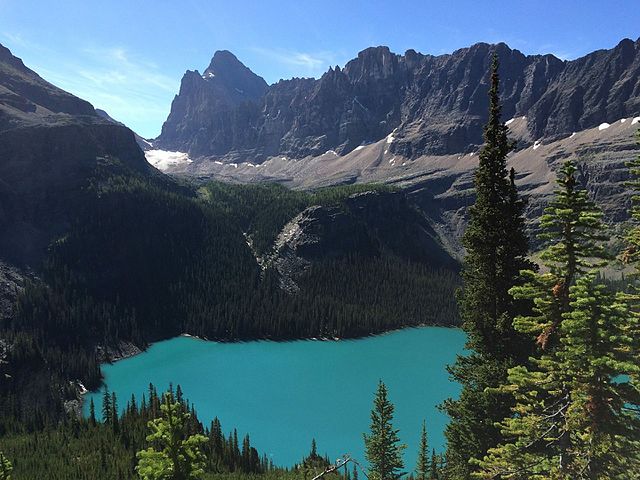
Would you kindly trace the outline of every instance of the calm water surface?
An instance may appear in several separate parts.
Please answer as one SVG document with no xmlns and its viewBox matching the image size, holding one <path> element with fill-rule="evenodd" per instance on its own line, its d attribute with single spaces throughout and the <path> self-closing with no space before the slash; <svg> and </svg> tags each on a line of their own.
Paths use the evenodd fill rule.
<svg viewBox="0 0 640 480">
<path fill-rule="evenodd" d="M 102 367 L 108 389 L 117 393 L 121 409 L 133 393 L 139 401 L 151 382 L 160 390 L 180 384 L 186 397 L 195 404 L 200 419 L 207 425 L 217 415 L 225 432 L 237 427 L 240 438 L 247 432 L 260 454 L 267 453 L 277 465 L 291 466 L 308 453 L 312 437 L 316 439 L 319 453 L 328 453 L 332 460 L 347 452 L 359 460 L 364 461 L 362 433 L 368 431 L 370 411 L 378 380 L 382 379 L 388 386 L 390 399 L 395 405 L 395 426 L 400 429 L 401 440 L 409 446 L 404 454 L 408 469 L 414 469 L 421 422 L 426 418 L 430 445 L 440 451 L 444 445 L 443 432 L 447 417 L 436 409 L 436 405 L 459 392 L 458 385 L 450 381 L 445 369 L 463 349 L 464 335 L 461 330 L 447 328 L 426 327 L 407 329 L 361 340 L 321 341 L 219 343 L 181 337 L 157 343 L 140 355 Z M 97 413 L 101 411 L 101 393 L 88 394 L 84 407 L 87 415 L 89 398 L 93 398 Z"/>
</svg>

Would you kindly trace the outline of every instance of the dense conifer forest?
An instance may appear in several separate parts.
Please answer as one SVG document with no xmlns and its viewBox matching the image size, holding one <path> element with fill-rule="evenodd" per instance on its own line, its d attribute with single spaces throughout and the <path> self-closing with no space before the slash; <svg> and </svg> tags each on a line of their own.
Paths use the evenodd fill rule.
<svg viewBox="0 0 640 480">
<path fill-rule="evenodd" d="M 18 298 L 16 316 L 0 327 L 8 348 L 5 362 L 0 367 L 7 381 L 0 395 L 3 429 L 15 424 L 37 429 L 65 415 L 63 400 L 76 398 L 79 381 L 88 389 L 97 389 L 101 381 L 99 363 L 105 359 L 98 350 L 127 343 L 143 348 L 153 341 L 185 333 L 223 341 L 260 338 L 287 339 L 317 337 L 356 337 L 416 324 L 456 324 L 457 315 L 453 293 L 458 284 L 456 268 L 435 267 L 388 254 L 369 256 L 352 255 L 318 261 L 300 278 L 298 292 L 285 292 L 280 286 L 277 271 L 259 264 L 255 256 L 267 256 L 282 226 L 310 205 L 339 205 L 352 194 L 367 191 L 388 191 L 387 186 L 359 185 L 323 189 L 313 192 L 297 192 L 278 185 L 231 185 L 214 182 L 200 186 L 182 185 L 161 177 L 142 178 L 139 174 L 105 165 L 98 170 L 76 205 L 75 220 L 66 234 L 53 240 L 41 271 L 29 281 Z"/>
<path fill-rule="evenodd" d="M 27 479 L 87 479 L 104 480 L 137 478 L 134 467 L 138 464 L 137 453 L 153 444 L 146 439 L 150 432 L 148 422 L 162 417 L 162 397 L 151 384 L 147 393 L 141 398 L 118 399 L 114 394 L 104 391 L 105 400 L 102 412 L 95 412 L 93 408 L 87 419 L 69 417 L 58 425 L 49 425 L 33 432 L 12 433 L 2 437 L 0 445 L 6 457 L 11 459 L 14 478 Z M 204 435 L 201 446 L 207 478 L 245 478 L 256 475 L 266 478 L 295 477 L 300 470 L 321 471 L 329 464 L 329 460 L 313 451 L 290 470 L 274 466 L 265 454 L 261 455 L 252 445 L 248 434 L 241 434 L 234 429 L 226 431 L 216 417 L 206 426 L 199 420 L 195 407 L 184 398 L 179 386 L 173 392 L 172 388 L 167 394 L 186 416 L 180 432 L 182 436 Z"/>
</svg>

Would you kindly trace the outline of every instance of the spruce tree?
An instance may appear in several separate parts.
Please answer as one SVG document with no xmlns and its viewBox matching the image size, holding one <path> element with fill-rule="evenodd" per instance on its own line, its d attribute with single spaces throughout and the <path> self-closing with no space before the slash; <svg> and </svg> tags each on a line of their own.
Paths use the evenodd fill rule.
<svg viewBox="0 0 640 480">
<path fill-rule="evenodd" d="M 426 421 L 423 420 L 420 438 L 416 468 L 415 472 L 417 480 L 428 480 L 431 467 L 429 459 L 429 452 L 427 434 L 426 425 Z"/>
<path fill-rule="evenodd" d="M 207 440 L 202 434 L 188 435 L 188 426 L 191 414 L 185 411 L 182 405 L 172 399 L 173 395 L 165 394 L 160 408 L 162 417 L 149 421 L 148 426 L 151 432 L 146 438 L 151 446 L 137 453 L 138 463 L 135 469 L 141 479 L 146 480 L 190 480 L 202 478 L 204 473 L 205 459 L 202 449 Z"/>
<path fill-rule="evenodd" d="M 504 419 L 502 427 L 506 442 L 490 451 L 488 456 L 479 462 L 481 469 L 478 478 L 548 479 L 599 479 L 628 478 L 628 472 L 640 472 L 640 418 L 637 413 L 640 406 L 640 391 L 631 379 L 639 374 L 638 351 L 638 320 L 631 317 L 621 295 L 612 292 L 597 282 L 595 273 L 579 277 L 570 292 L 569 309 L 558 328 L 559 345 L 551 352 L 546 352 L 528 369 L 523 366 L 510 369 L 508 389 L 514 392 L 517 402 L 512 415 Z"/>
<path fill-rule="evenodd" d="M 369 464 L 369 480 L 396 480 L 402 476 L 404 465 L 401 452 L 407 447 L 401 443 L 398 434 L 398 430 L 394 429 L 392 422 L 393 420 L 394 406 L 387 398 L 387 389 L 384 383 L 380 380 L 374 401 L 374 406 L 371 413 L 370 435 L 364 434 L 365 454 Z"/>
<path fill-rule="evenodd" d="M 631 380 L 638 373 L 638 318 L 630 316 L 622 295 L 613 293 L 596 281 L 596 270 L 605 262 L 603 226 L 600 213 L 577 183 L 575 166 L 570 161 L 559 171 L 558 182 L 560 187 L 542 219 L 543 237 L 552 243 L 541 254 L 546 273 L 524 272 L 528 283 L 511 291 L 516 297 L 534 300 L 535 306 L 532 315 L 516 318 L 515 329 L 536 339 L 540 348 L 528 366 L 520 365 L 509 370 L 508 382 L 499 389 L 514 394 L 516 401 L 513 411 L 500 423 L 505 440 L 477 463 L 480 467 L 477 478 L 546 479 L 600 479 L 617 478 L 629 469 L 638 468 L 637 455 L 640 427 L 636 409 L 640 398 L 640 392 Z"/>
<path fill-rule="evenodd" d="M 113 410 L 112 409 L 111 400 L 111 396 L 107 387 L 105 390 L 103 393 L 102 414 L 102 419 L 103 423 L 107 424 L 111 424 Z"/>
<path fill-rule="evenodd" d="M 526 312 L 529 307 L 529 301 L 514 298 L 509 292 L 512 287 L 522 283 L 521 270 L 534 268 L 526 257 L 528 248 L 523 219 L 524 201 L 518 197 L 514 170 L 507 171 L 506 158 L 515 146 L 507 137 L 508 127 L 502 122 L 499 95 L 498 58 L 494 55 L 491 70 L 489 118 L 484 130 L 485 141 L 479 156 L 479 166 L 475 173 L 476 200 L 469 210 L 469 222 L 463 237 L 463 243 L 466 250 L 463 267 L 463 287 L 459 300 L 460 312 L 468 339 L 466 346 L 470 353 L 459 357 L 449 371 L 453 378 L 463 386 L 459 400 L 448 399 L 442 407 L 451 418 L 445 432 L 448 444 L 447 463 L 450 477 L 468 479 L 472 470 L 468 460 L 474 457 L 481 457 L 501 439 L 496 423 L 508 415 L 514 399 L 507 393 L 490 390 L 506 381 L 508 367 L 525 362 L 532 349 L 530 340 L 513 328 L 513 320 L 517 315 Z"/>
<path fill-rule="evenodd" d="M 112 426 L 114 432 L 117 433 L 119 432 L 119 411 L 116 393 L 112 391 L 111 398 L 111 416 L 110 414 Z"/>
<path fill-rule="evenodd" d="M 438 454 L 437 456 L 434 448 L 432 451 L 431 460 L 430 467 L 431 465 L 430 471 L 430 475 L 429 479 L 432 480 L 437 480 L 440 478 L 439 471 L 439 459 Z"/>
<path fill-rule="evenodd" d="M 95 405 L 93 399 L 93 398 L 90 399 L 89 412 L 89 422 L 91 426 L 96 426 L 97 423 L 96 418 Z"/>
</svg>

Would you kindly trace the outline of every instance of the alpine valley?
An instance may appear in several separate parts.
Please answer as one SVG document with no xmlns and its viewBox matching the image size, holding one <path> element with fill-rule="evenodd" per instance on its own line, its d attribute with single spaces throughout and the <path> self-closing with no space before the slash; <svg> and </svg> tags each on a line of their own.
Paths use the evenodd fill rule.
<svg viewBox="0 0 640 480">
<path fill-rule="evenodd" d="M 604 212 L 603 220 L 613 233 L 607 248 L 617 254 L 633 201 L 628 164 L 640 151 L 636 136 L 640 123 L 640 40 L 623 39 L 616 46 L 569 61 L 550 55 L 526 55 L 505 45 L 479 43 L 442 56 L 427 55 L 411 50 L 399 55 L 382 46 L 365 49 L 342 67 L 331 68 L 319 78 L 293 78 L 270 85 L 228 51 L 217 51 L 203 72 L 187 70 L 158 138 L 145 140 L 105 112 L 49 83 L 0 44 L 0 413 L 0 433 L 42 432 L 81 412 L 83 394 L 102 387 L 101 364 L 136 355 L 155 343 L 185 334 L 219 342 L 259 340 L 353 339 L 414 326 L 461 326 L 456 294 L 461 284 L 462 236 L 469 221 L 468 208 L 475 203 L 474 175 L 489 115 L 492 57 L 499 57 L 500 101 L 509 136 L 517 145 L 507 157 L 519 194 L 526 200 L 525 223 L 533 253 L 540 248 L 540 217 L 557 189 L 557 174 L 568 159 L 576 164 L 575 180 Z M 144 423 L 160 410 L 158 394 L 150 386 L 148 410 L 130 408 L 136 434 L 112 431 L 91 436 L 98 445 L 119 438 L 122 455 L 102 459 L 116 478 L 131 478 L 136 457 L 119 463 L 135 445 L 144 444 Z M 247 457 L 220 460 L 250 473 L 269 471 L 268 461 L 253 458 L 247 439 Z M 3 450 L 25 453 L 31 444 L 19 435 Z"/>
</svg>

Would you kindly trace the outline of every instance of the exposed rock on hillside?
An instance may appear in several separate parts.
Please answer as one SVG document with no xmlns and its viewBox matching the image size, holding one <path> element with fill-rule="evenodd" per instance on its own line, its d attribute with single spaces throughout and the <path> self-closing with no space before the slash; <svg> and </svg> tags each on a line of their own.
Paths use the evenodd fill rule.
<svg viewBox="0 0 640 480">
<path fill-rule="evenodd" d="M 435 232 L 420 211 L 413 206 L 403 192 L 376 192 L 372 191 L 350 196 L 341 206 L 315 206 L 307 208 L 288 223 L 277 238 L 271 260 L 279 273 L 282 287 L 292 292 L 297 289 L 296 280 L 315 262 L 353 256 L 376 257 L 386 253 L 409 260 L 425 263 L 434 268 L 444 267 L 456 269 L 456 263 L 439 241 Z"/>
</svg>

